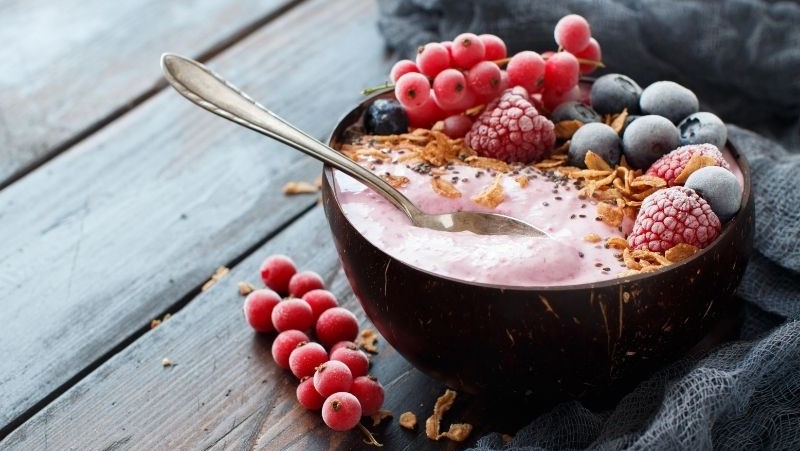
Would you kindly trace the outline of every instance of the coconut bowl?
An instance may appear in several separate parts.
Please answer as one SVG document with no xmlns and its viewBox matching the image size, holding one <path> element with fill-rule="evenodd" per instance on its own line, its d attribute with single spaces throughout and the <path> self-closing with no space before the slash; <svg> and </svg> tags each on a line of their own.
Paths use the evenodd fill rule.
<svg viewBox="0 0 800 451">
<path fill-rule="evenodd" d="M 346 277 L 365 312 L 383 337 L 415 367 L 455 389 L 503 400 L 552 402 L 569 399 L 618 396 L 661 366 L 679 358 L 737 314 L 740 305 L 733 296 L 751 254 L 754 228 L 754 209 L 749 165 L 729 142 L 728 147 L 736 159 L 744 177 L 742 207 L 735 217 L 724 225 L 721 235 L 709 246 L 689 258 L 658 271 L 594 283 L 559 286 L 514 287 L 466 282 L 438 275 L 403 263 L 366 240 L 344 215 L 334 187 L 333 168 L 323 169 L 322 194 L 324 209 Z M 334 149 L 347 139 L 348 130 L 362 120 L 364 110 L 378 95 L 364 101 L 341 119 L 328 141 Z"/>
</svg>

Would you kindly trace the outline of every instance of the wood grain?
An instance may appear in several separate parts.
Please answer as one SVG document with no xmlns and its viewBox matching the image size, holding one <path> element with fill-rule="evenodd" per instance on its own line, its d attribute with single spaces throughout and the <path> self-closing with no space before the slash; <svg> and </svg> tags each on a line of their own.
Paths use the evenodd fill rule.
<svg viewBox="0 0 800 451">
<path fill-rule="evenodd" d="M 233 263 L 316 202 L 315 196 L 288 198 L 279 194 L 281 186 L 289 180 L 313 180 L 321 166 L 297 152 L 196 108 L 170 89 L 159 94 L 0 193 L 0 337 L 0 436 L 134 338 L 153 318 L 185 302 L 220 265 Z M 272 109 L 313 134 L 324 137 L 342 113 L 359 100 L 361 87 L 382 81 L 389 70 L 378 41 L 374 2 L 318 0 L 301 4 L 211 61 L 210 66 Z"/>
<path fill-rule="evenodd" d="M 214 0 L 193 0 L 181 2 L 165 2 L 157 0 L 61 0 L 56 2 L 45 0 L 16 1 L 0 0 L 0 62 L 0 156 L 0 188 L 30 168 L 65 148 L 152 93 L 161 82 L 157 61 L 160 54 L 168 49 L 196 57 L 212 55 L 254 27 L 263 24 L 271 15 L 296 2 L 288 0 L 250 0 L 234 2 L 222 2 Z"/>
<path fill-rule="evenodd" d="M 354 311 L 364 326 L 369 326 L 343 275 L 321 208 L 316 207 L 238 265 L 210 290 L 201 294 L 173 317 L 115 356 L 0 443 L 3 449 L 198 449 L 337 450 L 366 449 L 360 431 L 334 432 L 326 427 L 317 412 L 306 411 L 295 400 L 296 379 L 272 361 L 269 348 L 274 334 L 255 335 L 245 322 L 241 313 L 242 297 L 237 293 L 236 282 L 245 281 L 258 285 L 258 266 L 265 257 L 273 253 L 284 253 L 292 256 L 299 268 L 317 271 L 340 300 L 340 304 Z M 444 387 L 411 367 L 381 339 L 378 356 L 373 357 L 371 371 L 385 386 L 387 395 L 384 407 L 392 411 L 396 417 L 375 427 L 364 421 L 388 450 L 432 450 L 457 448 L 451 441 L 434 442 L 424 437 L 424 420 L 430 415 L 435 398 L 444 392 Z M 458 399 L 454 410 L 445 416 L 444 427 L 458 420 L 480 421 L 479 406 L 469 395 Z M 396 420 L 403 411 L 414 411 L 420 423 L 415 431 L 401 429 Z M 167 369 L 162 366 L 162 358 L 169 358 L 176 365 Z M 476 438 L 487 429 L 481 426 L 471 438 Z"/>
</svg>

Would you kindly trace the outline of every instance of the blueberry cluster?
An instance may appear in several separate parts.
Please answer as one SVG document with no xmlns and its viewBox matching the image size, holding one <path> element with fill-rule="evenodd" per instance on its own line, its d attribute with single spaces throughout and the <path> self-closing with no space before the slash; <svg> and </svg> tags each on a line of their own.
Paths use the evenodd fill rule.
<svg viewBox="0 0 800 451">
<path fill-rule="evenodd" d="M 633 168 L 646 169 L 661 157 L 679 146 L 708 143 L 723 147 L 727 139 L 727 131 L 721 119 L 709 112 L 699 112 L 699 101 L 692 91 L 672 81 L 658 81 L 642 89 L 633 79 L 621 74 L 607 74 L 597 79 L 593 84 L 590 95 L 591 107 L 578 102 L 567 102 L 558 107 L 552 114 L 553 121 L 576 120 L 586 124 L 575 133 L 570 143 L 569 154 L 569 163 L 583 168 L 586 151 L 590 150 L 602 157 L 610 164 L 618 164 L 622 154 Z M 627 109 L 628 116 L 619 134 L 600 122 L 601 115 L 620 113 Z"/>
</svg>

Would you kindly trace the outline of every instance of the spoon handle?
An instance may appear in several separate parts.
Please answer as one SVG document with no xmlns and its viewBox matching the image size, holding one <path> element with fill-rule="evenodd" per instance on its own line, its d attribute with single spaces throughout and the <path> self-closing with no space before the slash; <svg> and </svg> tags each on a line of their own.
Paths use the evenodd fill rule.
<svg viewBox="0 0 800 451">
<path fill-rule="evenodd" d="M 421 212 L 402 194 L 382 179 L 339 152 L 322 143 L 295 127 L 253 100 L 246 94 L 200 63 L 178 55 L 166 53 L 161 58 L 162 69 L 168 82 L 181 94 L 195 104 L 213 113 L 291 146 L 347 174 L 364 183 L 383 196 L 408 215 L 413 222 Z"/>
</svg>

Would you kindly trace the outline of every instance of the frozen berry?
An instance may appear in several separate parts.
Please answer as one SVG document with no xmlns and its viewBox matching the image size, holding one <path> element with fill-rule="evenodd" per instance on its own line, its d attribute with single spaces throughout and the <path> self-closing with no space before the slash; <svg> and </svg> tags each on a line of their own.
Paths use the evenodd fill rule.
<svg viewBox="0 0 800 451">
<path fill-rule="evenodd" d="M 627 161 L 633 168 L 646 169 L 662 156 L 678 147 L 680 139 L 678 129 L 666 118 L 656 115 L 646 115 L 638 118 L 628 126 L 623 135 L 622 142 L 622 149 Z"/>
<path fill-rule="evenodd" d="M 548 119 L 539 113 L 529 100 L 527 92 L 521 87 L 515 87 L 506 91 L 497 99 L 488 105 L 474 123 L 465 138 L 465 142 L 481 156 L 494 158 L 509 162 L 528 162 L 541 160 L 551 151 L 555 142 L 554 124 Z"/>
<path fill-rule="evenodd" d="M 692 145 L 682 146 L 672 151 L 660 158 L 649 167 L 646 174 L 660 177 L 666 181 L 669 186 L 676 185 L 675 179 L 686 168 L 687 164 L 692 157 L 697 156 L 711 157 L 714 161 L 716 165 L 727 169 L 730 167 L 717 147 L 711 144 Z"/>
<path fill-rule="evenodd" d="M 591 36 L 590 26 L 587 20 L 582 16 L 575 14 L 571 14 L 561 18 L 557 23 L 554 29 L 554 37 L 557 44 L 569 52 L 579 52 L 585 49 L 589 44 Z"/>
<path fill-rule="evenodd" d="M 328 361 L 328 355 L 324 348 L 319 344 L 314 342 L 300 342 L 289 356 L 289 368 L 295 376 L 301 379 L 305 377 L 313 376 L 316 368 L 322 364 Z"/>
<path fill-rule="evenodd" d="M 271 317 L 274 328 L 280 332 L 292 330 L 306 331 L 313 325 L 313 313 L 308 303 L 301 299 L 295 298 L 289 298 L 275 305 L 272 311 Z"/>
<path fill-rule="evenodd" d="M 342 362 L 349 368 L 353 377 L 363 376 L 367 374 L 369 367 L 369 357 L 354 344 L 350 343 L 336 348 L 331 347 L 330 355 L 330 359 Z M 339 342 L 343 344 L 347 342 Z"/>
<path fill-rule="evenodd" d="M 346 309 L 341 307 L 334 307 L 323 312 L 318 319 L 316 325 L 316 335 L 319 341 L 324 345 L 329 347 L 338 342 L 343 341 L 352 341 L 358 336 L 358 323 L 357 319 L 353 313 Z"/>
<path fill-rule="evenodd" d="M 567 120 L 577 120 L 584 124 L 595 122 L 601 122 L 601 117 L 590 107 L 579 101 L 569 101 L 561 104 L 551 113 L 551 120 L 555 123 Z"/>
<path fill-rule="evenodd" d="M 576 58 L 587 61 L 602 62 L 602 52 L 599 43 L 594 38 L 590 38 L 589 43 L 585 49 L 579 52 L 573 52 Z M 598 68 L 596 64 L 587 63 L 581 62 L 579 68 L 581 74 L 584 75 L 594 72 Z"/>
<path fill-rule="evenodd" d="M 542 94 L 542 103 L 545 109 L 549 111 L 552 111 L 556 109 L 564 103 L 574 101 L 581 101 L 582 94 L 579 86 L 575 85 L 570 89 L 563 92 L 551 89 L 545 89 Z"/>
<path fill-rule="evenodd" d="M 482 40 L 476 35 L 472 33 L 463 33 L 456 37 L 453 41 L 451 50 L 452 60 L 455 66 L 464 69 L 470 68 L 485 58 L 485 48 Z"/>
<path fill-rule="evenodd" d="M 473 66 L 468 72 L 466 78 L 467 84 L 471 90 L 480 96 L 492 99 L 500 93 L 502 73 L 499 67 L 494 62 L 488 61 L 482 61 Z"/>
<path fill-rule="evenodd" d="M 586 154 L 590 150 L 605 160 L 610 166 L 616 166 L 620 160 L 621 153 L 619 136 L 615 130 L 606 124 L 598 122 L 594 122 L 583 125 L 575 132 L 571 139 L 568 152 L 569 164 L 575 166 L 582 168 L 586 168 L 585 159 Z"/>
<path fill-rule="evenodd" d="M 368 134 L 386 135 L 406 133 L 408 130 L 408 117 L 406 111 L 396 100 L 382 99 L 377 99 L 367 107 L 364 117 L 364 126 Z"/>
<path fill-rule="evenodd" d="M 271 317 L 274 307 L 281 301 L 281 297 L 277 293 L 270 289 L 259 289 L 251 292 L 246 298 L 243 305 L 243 309 L 245 317 L 249 325 L 257 332 L 271 332 L 275 330 Z"/>
<path fill-rule="evenodd" d="M 725 168 L 718 166 L 708 166 L 700 169 L 692 173 L 686 181 L 684 186 L 693 190 L 704 199 L 708 202 L 714 212 L 722 222 L 726 222 L 733 217 L 740 208 L 741 204 L 741 188 L 735 175 Z"/>
<path fill-rule="evenodd" d="M 685 118 L 690 115 L 697 112 L 699 108 L 699 103 L 695 94 L 690 90 L 672 81 L 659 81 L 653 83 L 643 90 L 640 97 L 640 108 L 643 114 L 653 114 L 663 116 L 670 120 L 673 124 L 677 124 Z"/>
<path fill-rule="evenodd" d="M 558 52 L 545 61 L 545 72 L 544 77 L 545 91 L 550 90 L 559 93 L 563 93 L 571 89 L 577 85 L 579 80 L 579 64 L 574 55 L 568 52 Z"/>
<path fill-rule="evenodd" d="M 507 64 L 506 71 L 508 75 L 508 79 L 511 86 L 520 86 L 526 89 L 530 94 L 540 92 L 544 85 L 545 62 L 541 55 L 532 51 L 523 51 L 514 55 Z"/>
<path fill-rule="evenodd" d="M 645 198 L 633 226 L 633 230 L 628 237 L 628 243 L 632 249 L 644 249 L 656 252 L 664 252 L 679 244 L 684 243 L 692 245 L 702 249 L 711 243 L 718 235 L 721 229 L 720 221 L 707 202 L 694 191 L 683 187 L 678 186 L 659 190 Z"/>
<path fill-rule="evenodd" d="M 362 414 L 366 416 L 372 415 L 378 411 L 382 405 L 384 400 L 384 390 L 381 384 L 372 376 L 361 376 L 354 379 L 351 386 L 350 391 L 358 400 L 362 408 Z"/>
<path fill-rule="evenodd" d="M 410 127 L 416 127 L 429 128 L 437 121 L 447 116 L 447 115 L 436 103 L 433 95 L 429 95 L 427 100 L 420 106 L 415 108 L 406 108 Z"/>
<path fill-rule="evenodd" d="M 303 295 L 302 299 L 308 303 L 312 310 L 313 323 L 315 323 L 324 310 L 338 306 L 338 301 L 332 292 L 322 289 L 315 289 L 310 291 L 309 291 Z"/>
<path fill-rule="evenodd" d="M 478 36 L 484 44 L 485 54 L 484 59 L 491 61 L 497 61 L 506 58 L 507 54 L 507 49 L 503 40 L 498 36 L 490 34 L 483 34 Z"/>
<path fill-rule="evenodd" d="M 444 119 L 444 127 L 442 131 L 449 137 L 455 139 L 464 137 L 471 128 L 473 123 L 469 117 L 463 114 L 456 114 L 448 117 Z"/>
<path fill-rule="evenodd" d="M 399 78 L 395 84 L 395 96 L 404 108 L 409 109 L 417 108 L 424 104 L 430 96 L 431 86 L 427 77 L 420 73 L 406 73 Z"/>
<path fill-rule="evenodd" d="M 309 410 L 320 410 L 326 398 L 319 394 L 314 387 L 313 378 L 309 377 L 305 377 L 301 381 L 296 390 L 296 395 L 299 402 L 302 406 Z"/>
<path fill-rule="evenodd" d="M 288 295 L 288 287 L 290 279 L 296 272 L 296 268 L 294 263 L 288 256 L 277 254 L 266 258 L 261 265 L 260 270 L 261 277 L 264 284 L 281 295 Z"/>
<path fill-rule="evenodd" d="M 311 271 L 304 271 L 296 274 L 291 278 L 288 286 L 290 295 L 296 297 L 301 297 L 308 292 L 315 289 L 324 289 L 324 282 L 318 273 Z"/>
<path fill-rule="evenodd" d="M 351 346 L 357 349 L 358 349 L 358 346 L 352 341 L 348 340 L 344 340 L 334 344 L 334 345 L 330 347 L 330 349 L 329 353 L 331 354 L 338 349 L 345 347 L 351 347 Z"/>
<path fill-rule="evenodd" d="M 436 76 L 432 84 L 436 102 L 445 111 L 458 109 L 467 94 L 467 82 L 463 73 L 459 70 L 450 68 L 442 71 Z"/>
<path fill-rule="evenodd" d="M 632 122 L 642 116 L 638 115 L 627 115 L 627 116 L 619 132 L 620 137 L 621 135 L 622 137 L 625 131 Z"/>
<path fill-rule="evenodd" d="M 419 47 L 416 58 L 416 65 L 421 73 L 430 77 L 434 77 L 440 72 L 450 67 L 451 60 L 450 56 L 450 52 L 446 47 L 439 43 L 430 43 Z"/>
<path fill-rule="evenodd" d="M 677 125 L 680 132 L 680 141 L 681 145 L 710 143 L 722 149 L 725 146 L 727 141 L 727 130 L 723 121 L 717 116 L 708 112 L 699 112 L 690 115 L 684 119 Z"/>
<path fill-rule="evenodd" d="M 344 431 L 354 428 L 359 422 L 362 415 L 361 405 L 355 396 L 347 392 L 337 392 L 328 397 L 325 401 L 322 408 L 322 417 L 324 422 L 332 429 L 338 431 Z"/>
<path fill-rule="evenodd" d="M 634 81 L 625 75 L 613 73 L 605 75 L 598 78 L 592 85 L 590 97 L 592 108 L 601 115 L 621 113 L 625 108 L 630 115 L 639 113 L 639 101 L 642 90 L 640 86 Z"/>
<path fill-rule="evenodd" d="M 281 367 L 287 369 L 289 368 L 289 357 L 291 353 L 297 346 L 300 342 L 307 342 L 311 339 L 304 333 L 297 330 L 289 330 L 279 333 L 273 342 L 271 350 L 274 361 Z"/>
<path fill-rule="evenodd" d="M 390 78 L 393 84 L 403 75 L 410 72 L 419 72 L 419 68 L 417 66 L 415 62 L 405 59 L 396 62 L 393 66 L 390 72 Z"/>
<path fill-rule="evenodd" d="M 342 362 L 334 360 L 330 360 L 317 367 L 314 373 L 313 380 L 314 386 L 318 393 L 325 397 L 329 396 L 336 392 L 350 391 L 353 381 L 353 376 L 348 366 Z"/>
</svg>

